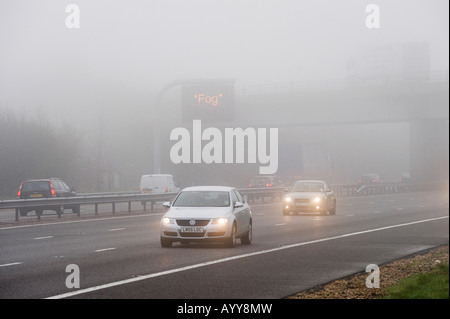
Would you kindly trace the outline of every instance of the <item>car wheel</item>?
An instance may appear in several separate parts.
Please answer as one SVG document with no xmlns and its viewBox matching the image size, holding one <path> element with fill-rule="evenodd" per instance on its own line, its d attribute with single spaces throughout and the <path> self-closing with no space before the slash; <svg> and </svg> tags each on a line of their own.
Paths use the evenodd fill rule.
<svg viewBox="0 0 450 319">
<path fill-rule="evenodd" d="M 248 232 L 243 236 L 241 238 L 241 243 L 244 244 L 248 245 L 252 243 L 252 223 L 250 220 Z"/>
<path fill-rule="evenodd" d="M 169 248 L 172 247 L 173 241 L 171 239 L 163 238 L 165 237 L 160 237 L 160 239 L 161 247 L 165 248 Z"/>
<path fill-rule="evenodd" d="M 72 209 L 72 211 L 73 213 L 78 215 L 79 217 L 80 213 L 80 207 L 78 204 L 76 207 L 75 205 Z"/>
<path fill-rule="evenodd" d="M 27 216 L 28 212 L 27 210 L 21 209 L 19 211 L 20 216 Z"/>
<path fill-rule="evenodd" d="M 228 238 L 227 238 L 225 243 L 227 247 L 231 248 L 235 247 L 236 243 L 236 225 L 237 224 L 233 223 L 231 231 L 231 236 Z"/>
<path fill-rule="evenodd" d="M 321 215 L 330 215 L 330 212 L 328 206 L 325 206 L 321 213 Z"/>
<path fill-rule="evenodd" d="M 64 212 L 64 205 L 60 205 L 56 210 L 56 212 L 58 216 L 59 219 L 61 216 Z"/>
<path fill-rule="evenodd" d="M 41 217 L 43 213 L 43 209 L 36 209 L 35 212 L 38 218 L 39 220 L 40 218 Z"/>
<path fill-rule="evenodd" d="M 330 214 L 333 215 L 337 214 L 336 213 L 336 201 L 334 201 L 333 209 L 331 211 L 330 209 Z"/>
</svg>

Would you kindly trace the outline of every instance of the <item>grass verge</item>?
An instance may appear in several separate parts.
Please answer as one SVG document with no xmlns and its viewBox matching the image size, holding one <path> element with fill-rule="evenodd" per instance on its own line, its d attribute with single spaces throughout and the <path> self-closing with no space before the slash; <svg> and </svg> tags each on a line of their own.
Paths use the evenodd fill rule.
<svg viewBox="0 0 450 319">
<path fill-rule="evenodd" d="M 307 290 L 302 291 L 294 295 L 286 297 L 289 299 L 421 299 L 449 299 L 449 246 L 445 245 L 408 257 L 399 259 L 387 264 L 380 265 L 380 288 L 368 288 L 365 283 L 368 273 L 362 272 Z"/>
<path fill-rule="evenodd" d="M 441 264 L 428 273 L 422 274 L 417 274 L 399 281 L 397 284 L 387 289 L 385 294 L 381 299 L 449 299 L 449 264 Z"/>
</svg>

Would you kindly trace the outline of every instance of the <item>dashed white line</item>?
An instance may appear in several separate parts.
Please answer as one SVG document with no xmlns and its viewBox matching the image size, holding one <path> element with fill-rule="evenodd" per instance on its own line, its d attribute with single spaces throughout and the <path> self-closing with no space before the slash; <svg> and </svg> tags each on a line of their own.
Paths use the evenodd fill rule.
<svg viewBox="0 0 450 319">
<path fill-rule="evenodd" d="M 348 214 L 344 216 L 348 217 L 353 217 L 355 215 L 351 214 Z"/>
<path fill-rule="evenodd" d="M 37 237 L 32 240 L 38 240 L 47 239 L 54 238 L 54 236 L 45 236 L 41 237 Z"/>
<path fill-rule="evenodd" d="M 6 267 L 10 266 L 19 265 L 23 263 L 21 262 L 14 262 L 12 263 L 4 264 L 0 265 L 0 267 Z"/>
<path fill-rule="evenodd" d="M 114 232 L 115 231 L 119 231 L 127 229 L 125 228 L 118 228 L 114 229 L 109 229 L 109 231 Z"/>
<path fill-rule="evenodd" d="M 117 248 L 105 248 L 103 249 L 95 250 L 95 252 L 100 252 L 114 250 Z"/>
<path fill-rule="evenodd" d="M 280 224 L 275 224 L 275 226 L 282 226 L 288 224 L 286 223 L 278 223 Z"/>
</svg>

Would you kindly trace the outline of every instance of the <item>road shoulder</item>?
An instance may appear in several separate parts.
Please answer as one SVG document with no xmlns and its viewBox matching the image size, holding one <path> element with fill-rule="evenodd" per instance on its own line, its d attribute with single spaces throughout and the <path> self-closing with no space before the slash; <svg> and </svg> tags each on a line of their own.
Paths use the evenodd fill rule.
<svg viewBox="0 0 450 319">
<path fill-rule="evenodd" d="M 380 275 L 379 288 L 367 288 L 366 284 L 366 280 L 370 273 L 363 272 L 358 273 L 326 284 L 309 289 L 287 297 L 287 299 L 375 299 L 382 298 L 385 294 L 387 289 L 396 284 L 399 280 L 421 273 L 428 273 L 442 263 L 449 263 L 449 244 L 402 258 L 390 263 L 379 266 Z"/>
</svg>

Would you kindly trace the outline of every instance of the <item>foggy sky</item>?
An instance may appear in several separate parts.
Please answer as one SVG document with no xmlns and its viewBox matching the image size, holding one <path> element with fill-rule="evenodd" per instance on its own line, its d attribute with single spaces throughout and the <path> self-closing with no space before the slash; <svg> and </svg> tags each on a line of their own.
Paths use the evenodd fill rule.
<svg viewBox="0 0 450 319">
<path fill-rule="evenodd" d="M 153 101 L 155 92 L 169 81 L 190 78 L 235 78 L 237 85 L 345 78 L 347 61 L 367 46 L 414 41 L 425 41 L 431 43 L 431 70 L 448 70 L 448 1 L 442 0 L 373 1 L 345 0 L 310 1 L 296 0 L 287 1 L 187 0 L 156 1 L 78 0 L 68 1 L 0 0 L 0 106 L 23 110 L 28 113 L 43 112 L 53 119 L 64 122 L 77 121 L 78 125 L 93 125 L 106 112 L 113 114 L 120 109 L 145 110 Z M 69 30 L 65 25 L 65 7 L 71 3 L 78 4 L 81 10 L 81 28 Z M 376 30 L 365 28 L 366 6 L 371 3 L 379 4 L 381 11 L 381 28 Z"/>
</svg>

